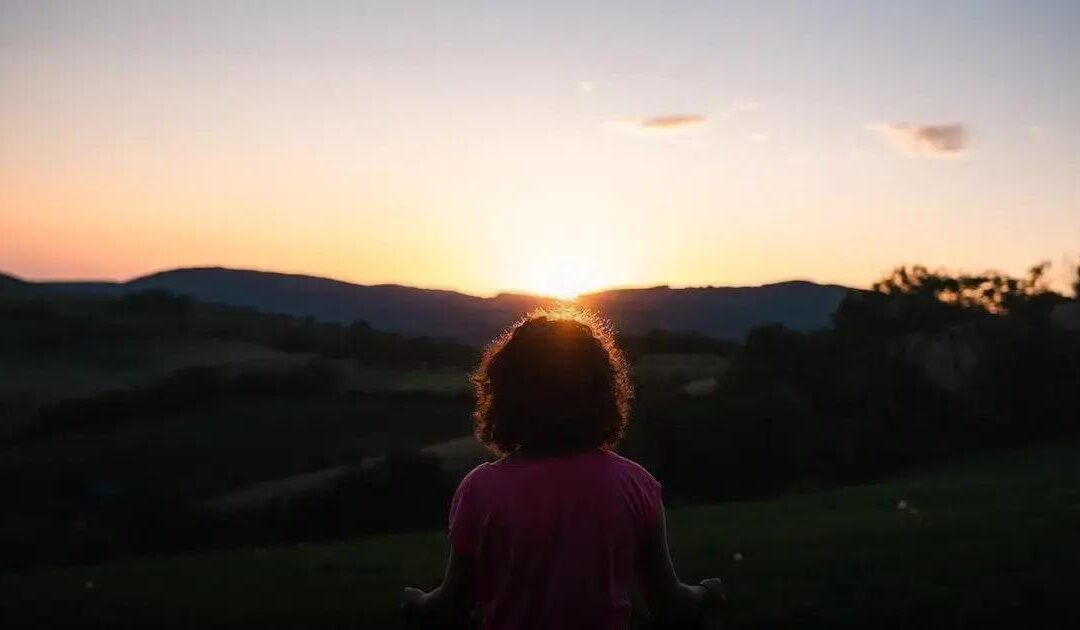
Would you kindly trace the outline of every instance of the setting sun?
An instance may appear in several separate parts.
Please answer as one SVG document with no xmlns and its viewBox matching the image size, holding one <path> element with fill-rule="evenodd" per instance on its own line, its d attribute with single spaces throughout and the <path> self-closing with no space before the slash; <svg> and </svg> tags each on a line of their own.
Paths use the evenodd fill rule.
<svg viewBox="0 0 1080 630">
<path fill-rule="evenodd" d="M 523 199 L 509 205 L 485 224 L 496 244 L 492 254 L 499 262 L 496 285 L 509 290 L 573 301 L 579 295 L 616 287 L 642 283 L 648 255 L 634 249 L 634 243 L 640 242 L 640 235 L 627 226 L 611 206 L 598 199 L 572 199 L 576 194 L 572 192 L 553 193 L 534 199 Z"/>
<path fill-rule="evenodd" d="M 525 280 L 525 289 L 530 292 L 566 300 L 571 300 L 584 293 L 600 289 L 606 284 L 593 261 L 578 256 L 566 255 L 556 255 L 536 259 L 529 271 L 528 276 Z"/>
</svg>

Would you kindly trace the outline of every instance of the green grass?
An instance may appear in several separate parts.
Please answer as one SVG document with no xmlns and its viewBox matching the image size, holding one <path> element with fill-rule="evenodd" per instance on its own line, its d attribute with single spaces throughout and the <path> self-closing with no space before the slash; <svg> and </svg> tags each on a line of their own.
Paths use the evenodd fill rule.
<svg viewBox="0 0 1080 630">
<path fill-rule="evenodd" d="M 717 575 L 727 580 L 732 602 L 714 622 L 735 628 L 1075 627 L 1080 620 L 1077 571 L 1080 556 L 1080 443 L 990 454 L 888 482 L 758 502 L 670 509 L 669 528 L 679 573 L 688 580 Z M 436 584 L 447 547 L 442 533 L 435 532 L 388 536 L 303 548 L 251 549 L 0 576 L 0 601 L 9 618 L 33 617 L 38 625 L 144 625 L 148 627 L 380 627 L 397 625 L 393 609 L 401 587 L 411 584 L 427 587 Z"/>
</svg>

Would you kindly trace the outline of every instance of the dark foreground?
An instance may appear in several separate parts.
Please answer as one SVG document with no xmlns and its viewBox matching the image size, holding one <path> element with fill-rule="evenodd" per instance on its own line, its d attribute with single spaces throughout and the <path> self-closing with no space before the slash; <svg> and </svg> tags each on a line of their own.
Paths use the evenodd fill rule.
<svg viewBox="0 0 1080 630">
<path fill-rule="evenodd" d="M 763 502 L 673 508 L 669 525 L 678 566 L 685 579 L 721 575 L 728 581 L 731 600 L 728 610 L 709 625 L 733 628 L 781 628 L 1080 627 L 1080 444 L 1072 443 L 985 455 L 889 482 Z M 396 627 L 396 597 L 404 585 L 435 585 L 447 548 L 441 532 L 366 538 L 334 544 L 243 550 L 0 575 L 0 615 L 6 628 L 41 627 Z"/>
</svg>

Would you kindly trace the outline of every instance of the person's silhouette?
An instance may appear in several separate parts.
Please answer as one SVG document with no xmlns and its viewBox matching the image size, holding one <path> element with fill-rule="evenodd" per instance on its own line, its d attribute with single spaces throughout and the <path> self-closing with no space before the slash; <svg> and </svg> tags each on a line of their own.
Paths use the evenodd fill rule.
<svg viewBox="0 0 1080 630">
<path fill-rule="evenodd" d="M 719 580 L 711 579 L 693 587 L 679 581 L 669 555 L 660 484 L 641 466 L 612 452 L 628 421 L 631 391 L 626 364 L 607 327 L 596 317 L 574 311 L 539 311 L 522 320 L 488 346 L 473 377 L 477 401 L 474 416 L 476 437 L 501 458 L 497 462 L 478 466 L 463 479 L 452 501 L 449 520 L 450 556 L 442 584 L 430 592 L 406 587 L 401 604 L 404 613 L 451 624 L 471 618 L 483 629 L 620 629 L 629 627 L 631 608 L 629 593 L 636 582 L 659 621 L 685 623 L 695 620 L 705 607 L 724 599 Z"/>
</svg>

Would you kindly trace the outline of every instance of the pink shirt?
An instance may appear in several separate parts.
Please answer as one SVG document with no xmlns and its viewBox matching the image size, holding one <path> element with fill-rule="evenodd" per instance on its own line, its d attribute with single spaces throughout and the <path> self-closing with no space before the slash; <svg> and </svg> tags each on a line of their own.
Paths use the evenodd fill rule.
<svg viewBox="0 0 1080 630">
<path fill-rule="evenodd" d="M 449 531 L 451 544 L 457 553 L 474 559 L 476 570 L 476 599 L 482 630 L 565 629 L 628 629 L 631 609 L 628 592 L 633 588 L 637 547 L 645 531 L 654 523 L 662 504 L 660 485 L 643 467 L 614 453 L 597 449 L 566 456 L 530 459 L 512 458 L 478 466 L 462 480 L 451 503 Z"/>
</svg>

